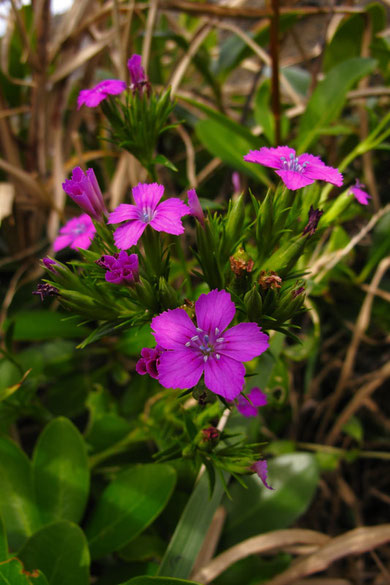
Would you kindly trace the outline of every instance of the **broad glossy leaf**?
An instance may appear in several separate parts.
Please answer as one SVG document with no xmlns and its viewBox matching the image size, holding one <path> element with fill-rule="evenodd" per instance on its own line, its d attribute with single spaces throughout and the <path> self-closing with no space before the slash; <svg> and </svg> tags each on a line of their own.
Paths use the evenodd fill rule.
<svg viewBox="0 0 390 585">
<path fill-rule="evenodd" d="M 301 117 L 298 136 L 296 141 L 299 146 L 299 152 L 304 152 L 316 139 L 321 130 L 333 122 L 339 115 L 345 103 L 347 93 L 358 80 L 367 75 L 373 70 L 376 64 L 376 60 L 367 58 L 355 57 L 357 58 L 347 59 L 330 70 L 323 81 L 318 84 L 307 105 L 305 112 Z"/>
<path fill-rule="evenodd" d="M 89 585 L 89 566 L 90 560 L 87 542 L 84 533 L 77 525 L 63 520 L 49 525 L 36 532 L 26 543 L 20 552 L 19 556 L 27 570 L 39 569 L 44 573 L 50 585 Z"/>
<path fill-rule="evenodd" d="M 164 464 L 138 465 L 122 472 L 111 482 L 102 494 L 86 530 L 92 558 L 98 558 L 108 554 L 124 546 L 149 526 L 164 509 L 172 493 L 176 480 L 176 474 L 173 468 Z"/>
<path fill-rule="evenodd" d="M 80 433 L 70 420 L 61 417 L 50 422 L 41 434 L 37 442 L 34 452 L 32 465 L 33 481 L 36 496 L 36 500 L 43 522 L 46 523 L 61 519 L 70 521 L 79 522 L 83 515 L 89 491 L 89 485 L 90 477 L 85 443 Z"/>
<path fill-rule="evenodd" d="M 231 492 L 232 500 L 226 502 L 228 514 L 224 536 L 224 545 L 231 546 L 245 539 L 260 533 L 288 527 L 303 514 L 310 504 L 317 486 L 319 477 L 317 461 L 314 455 L 303 453 L 293 453 L 277 457 L 268 461 L 268 480 L 274 490 L 267 490 L 257 476 L 253 475 L 245 479 L 248 490 L 237 484 L 232 487 Z"/>
<path fill-rule="evenodd" d="M 167 577 L 143 576 L 138 576 L 121 585 L 198 585 L 198 583 L 191 581 L 173 578 Z"/>
<path fill-rule="evenodd" d="M 0 563 L 0 585 L 49 585 L 44 575 L 40 572 L 36 570 L 30 572 L 26 572 L 21 561 L 16 558 L 12 558 L 3 563 Z"/>
<path fill-rule="evenodd" d="M 24 452 L 13 442 L 4 438 L 0 437 L 0 479 L 1 483 L 0 494 L 0 512 L 3 518 L 7 531 L 9 544 L 12 550 L 18 549 L 22 545 L 26 538 L 32 534 L 40 525 L 40 521 L 36 505 L 34 499 L 31 471 L 31 464 Z"/>
</svg>

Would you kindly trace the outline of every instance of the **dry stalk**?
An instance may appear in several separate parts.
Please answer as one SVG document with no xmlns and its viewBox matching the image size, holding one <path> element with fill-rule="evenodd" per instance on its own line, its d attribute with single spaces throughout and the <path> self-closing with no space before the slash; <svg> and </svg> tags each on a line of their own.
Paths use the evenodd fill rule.
<svg viewBox="0 0 390 585">
<path fill-rule="evenodd" d="M 374 549 L 390 541 L 390 523 L 372 527 L 361 527 L 348 532 L 332 539 L 310 556 L 299 560 L 285 571 L 269 581 L 266 585 L 288 585 L 295 582 L 299 579 L 317 572 L 326 570 L 330 565 L 339 559 L 353 555 L 357 555 Z"/>
<path fill-rule="evenodd" d="M 321 546 L 327 543 L 331 538 L 324 534 L 310 530 L 300 529 L 290 529 L 288 530 L 280 530 L 274 531 L 247 539 L 225 551 L 219 555 L 193 575 L 192 579 L 205 585 L 211 582 L 219 575 L 235 563 L 240 560 L 254 554 L 263 554 L 283 549 L 298 544 L 307 544 Z"/>
<path fill-rule="evenodd" d="M 150 56 L 151 45 L 154 27 L 156 19 L 159 2 L 159 0 L 151 0 L 150 8 L 149 8 L 144 39 L 142 50 L 142 58 L 143 66 L 147 72 Z"/>
<path fill-rule="evenodd" d="M 349 346 L 340 376 L 334 392 L 331 397 L 328 408 L 322 421 L 319 432 L 322 433 L 331 419 L 344 391 L 347 380 L 351 377 L 355 361 L 358 348 L 360 344 L 361 338 L 369 324 L 374 296 L 374 292 L 369 292 L 366 296 L 361 308 L 356 324 L 351 342 Z M 390 265 L 390 257 L 386 257 L 380 262 L 372 280 L 370 288 L 376 289 L 387 270 Z M 333 442 L 335 435 L 335 429 L 342 428 L 335 425 L 328 437 L 328 442 Z"/>
<path fill-rule="evenodd" d="M 183 142 L 185 146 L 186 152 L 186 167 L 188 182 L 191 187 L 196 188 L 197 186 L 196 168 L 195 163 L 195 152 L 192 141 L 188 133 L 181 125 L 177 126 L 177 131 Z"/>
</svg>

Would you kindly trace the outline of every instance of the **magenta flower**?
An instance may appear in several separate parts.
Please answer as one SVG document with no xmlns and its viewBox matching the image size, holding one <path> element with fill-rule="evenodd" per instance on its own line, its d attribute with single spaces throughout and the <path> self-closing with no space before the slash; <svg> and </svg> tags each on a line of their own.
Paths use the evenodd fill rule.
<svg viewBox="0 0 390 585">
<path fill-rule="evenodd" d="M 77 109 L 80 109 L 84 103 L 87 107 L 96 107 L 105 99 L 110 95 L 117 95 L 123 92 L 126 88 L 126 83 L 120 80 L 108 79 L 99 83 L 91 89 L 82 90 L 79 94 L 77 101 Z"/>
<path fill-rule="evenodd" d="M 195 189 L 192 189 L 187 192 L 188 198 L 188 203 L 191 215 L 197 219 L 201 224 L 204 227 L 205 220 L 203 211 L 201 206 Z"/>
<path fill-rule="evenodd" d="M 337 186 L 341 186 L 343 182 L 343 176 L 338 170 L 332 167 L 326 166 L 320 158 L 309 154 L 303 154 L 297 157 L 295 150 L 286 146 L 280 146 L 275 148 L 262 147 L 260 150 L 251 151 L 243 158 L 248 162 L 257 163 L 267 167 L 273 168 L 285 184 L 289 190 L 296 190 L 312 183 L 316 180 L 322 180 L 333 184 Z"/>
<path fill-rule="evenodd" d="M 150 89 L 150 85 L 148 77 L 145 72 L 141 64 L 141 56 L 137 54 L 133 54 L 129 60 L 127 64 L 130 75 L 131 85 L 130 83 L 130 88 L 133 92 L 136 91 L 142 93 L 144 87 L 149 93 Z"/>
<path fill-rule="evenodd" d="M 253 417 L 257 416 L 258 412 L 258 407 L 266 406 L 267 402 L 267 397 L 265 393 L 261 391 L 259 387 L 254 387 L 250 392 L 247 397 L 250 402 L 241 394 L 238 396 L 237 403 L 237 409 L 243 416 L 248 417 Z"/>
<path fill-rule="evenodd" d="M 353 194 L 358 202 L 363 205 L 368 205 L 369 201 L 371 197 L 367 192 L 362 189 L 365 188 L 365 185 L 361 183 L 356 179 L 355 185 L 351 187 L 350 186 L 350 190 Z"/>
<path fill-rule="evenodd" d="M 85 173 L 80 167 L 76 167 L 73 169 L 71 179 L 67 179 L 62 185 L 65 192 L 89 215 L 96 220 L 100 220 L 102 215 L 103 214 L 107 213 L 104 203 L 103 197 L 94 172 L 90 167 Z"/>
<path fill-rule="evenodd" d="M 161 346 L 158 345 L 154 348 L 143 348 L 141 351 L 141 357 L 138 361 L 136 365 L 136 370 L 138 374 L 142 375 L 149 374 L 153 379 L 158 379 L 158 369 L 160 357 L 164 350 Z"/>
<path fill-rule="evenodd" d="M 115 224 L 124 222 L 114 233 L 114 238 L 116 246 L 120 249 L 129 249 L 131 246 L 136 245 L 144 230 L 149 225 L 155 230 L 159 232 L 165 232 L 170 234 L 179 235 L 184 232 L 184 227 L 181 222 L 181 217 L 190 213 L 189 207 L 177 198 L 171 198 L 160 203 L 159 202 L 163 195 L 165 187 L 156 183 L 148 184 L 144 184 L 140 183 L 132 189 L 135 205 L 125 204 L 120 204 L 109 216 L 108 224 Z"/>
<path fill-rule="evenodd" d="M 206 388 L 230 401 L 239 395 L 244 385 L 245 368 L 242 362 L 248 361 L 261 354 L 268 348 L 268 336 L 262 332 L 256 323 L 241 323 L 225 331 L 234 317 L 236 310 L 229 293 L 223 290 L 214 290 L 207 294 L 202 294 L 194 305 L 197 322 L 196 327 L 184 309 L 179 308 L 167 311 L 157 316 L 152 320 L 151 325 L 157 344 L 166 350 L 161 356 L 158 368 L 158 380 L 164 387 L 185 389 L 194 387 L 199 381 L 203 373 Z"/>
<path fill-rule="evenodd" d="M 60 230 L 58 236 L 55 240 L 53 246 L 54 251 L 56 252 L 66 247 L 69 247 L 73 249 L 81 248 L 82 249 L 88 249 L 91 244 L 93 238 L 96 230 L 91 218 L 88 214 L 82 214 L 81 216 L 73 218 L 66 223 Z"/>
<path fill-rule="evenodd" d="M 263 460 L 260 460 L 256 462 L 251 466 L 252 471 L 256 472 L 258 476 L 266 488 L 270 490 L 274 490 L 267 482 L 268 469 L 267 468 L 267 461 Z"/>
<path fill-rule="evenodd" d="M 138 281 L 138 277 L 139 263 L 137 254 L 128 255 L 125 251 L 121 251 L 120 253 L 113 256 L 107 255 L 102 256 L 96 263 L 107 270 L 105 277 L 106 281 L 113 284 L 124 285 L 133 283 Z"/>
</svg>

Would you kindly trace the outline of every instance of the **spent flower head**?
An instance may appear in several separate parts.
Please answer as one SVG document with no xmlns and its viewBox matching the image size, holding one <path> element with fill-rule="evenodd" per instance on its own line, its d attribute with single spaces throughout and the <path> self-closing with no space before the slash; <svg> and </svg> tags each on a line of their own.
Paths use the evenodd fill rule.
<svg viewBox="0 0 390 585">
<path fill-rule="evenodd" d="M 127 64 L 130 76 L 130 88 L 133 92 L 133 93 L 137 92 L 141 95 L 145 89 L 148 95 L 151 89 L 149 80 L 141 64 L 141 56 L 137 54 L 133 54 L 128 61 Z"/>
<path fill-rule="evenodd" d="M 74 249 L 80 248 L 83 249 L 88 249 L 90 246 L 96 231 L 95 227 L 90 216 L 87 214 L 83 214 L 78 217 L 73 218 L 66 223 L 60 230 L 58 235 L 53 244 L 53 248 L 55 252 L 67 247 Z"/>
<path fill-rule="evenodd" d="M 304 229 L 302 233 L 302 235 L 307 235 L 311 236 L 314 235 L 318 225 L 320 219 L 323 214 L 323 210 L 318 209 L 314 209 L 314 208 L 311 204 L 308 216 L 308 222 Z"/>
<path fill-rule="evenodd" d="M 274 490 L 267 482 L 268 470 L 267 465 L 267 461 L 265 460 L 260 460 L 256 462 L 251 466 L 251 470 L 255 472 L 258 476 L 266 488 L 270 490 Z"/>
<path fill-rule="evenodd" d="M 88 107 L 96 107 L 110 95 L 117 95 L 123 92 L 126 88 L 126 83 L 120 80 L 112 79 L 107 79 L 99 83 L 91 89 L 82 90 L 79 95 L 77 101 L 77 109 L 80 109 L 82 105 L 86 105 Z"/>
<path fill-rule="evenodd" d="M 297 157 L 295 150 L 287 146 L 279 146 L 275 148 L 262 147 L 260 150 L 252 150 L 243 158 L 248 162 L 256 163 L 274 169 L 289 190 L 295 190 L 311 184 L 316 180 L 322 180 L 340 187 L 343 182 L 342 174 L 336 169 L 327 165 L 318 157 L 305 153 Z"/>
<path fill-rule="evenodd" d="M 59 294 L 59 290 L 55 287 L 47 283 L 38 283 L 36 290 L 31 294 L 38 295 L 39 295 L 42 302 L 47 296 L 58 296 Z"/>
<path fill-rule="evenodd" d="M 201 295 L 195 304 L 195 312 L 197 320 L 197 327 L 192 321 L 185 310 L 179 308 L 162 313 L 153 319 L 151 325 L 157 344 L 167 350 L 161 355 L 158 368 L 158 380 L 164 387 L 185 389 L 195 387 L 204 372 L 204 385 L 211 391 L 231 401 L 239 395 L 244 385 L 245 368 L 242 362 L 249 361 L 263 353 L 268 347 L 268 336 L 264 334 L 256 323 L 241 323 L 227 330 L 228 326 L 235 316 L 236 310 L 229 293 L 223 290 L 213 290 L 209 293 Z"/>
<path fill-rule="evenodd" d="M 184 232 L 184 227 L 180 218 L 190 213 L 189 208 L 179 198 L 171 198 L 159 203 L 164 193 L 164 186 L 156 183 L 148 184 L 140 183 L 132 189 L 135 205 L 125 204 L 120 204 L 109 216 L 108 224 L 114 224 L 123 223 L 114 233 L 114 238 L 116 246 L 120 249 L 125 250 L 136 244 L 147 226 L 150 225 L 150 227 L 159 232 L 165 232 L 170 234 L 179 235 Z"/>
<path fill-rule="evenodd" d="M 80 167 L 75 167 L 72 171 L 71 179 L 67 179 L 62 185 L 65 192 L 89 215 L 96 220 L 100 220 L 103 214 L 107 213 L 104 203 L 103 197 L 93 169 L 89 168 L 85 173 Z"/>
<path fill-rule="evenodd" d="M 358 202 L 363 205 L 368 205 L 369 201 L 372 197 L 363 189 L 365 189 L 365 185 L 361 183 L 356 179 L 355 185 L 351 187 L 350 186 L 350 190 Z"/>
</svg>

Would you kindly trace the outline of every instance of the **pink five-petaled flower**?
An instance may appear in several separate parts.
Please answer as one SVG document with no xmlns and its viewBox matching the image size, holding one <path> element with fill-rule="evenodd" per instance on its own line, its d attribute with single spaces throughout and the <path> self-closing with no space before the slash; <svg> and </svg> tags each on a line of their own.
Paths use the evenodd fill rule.
<svg viewBox="0 0 390 585">
<path fill-rule="evenodd" d="M 181 222 L 181 217 L 190 213 L 189 207 L 177 198 L 171 198 L 160 203 L 159 202 L 163 195 L 165 187 L 156 183 L 148 184 L 144 184 L 140 183 L 132 189 L 135 205 L 125 204 L 120 204 L 109 216 L 108 224 L 126 222 L 115 230 L 114 235 L 115 245 L 120 249 L 127 249 L 136 244 L 147 226 L 150 225 L 154 230 L 176 235 L 181 235 L 184 231 L 184 227 Z"/>
<path fill-rule="evenodd" d="M 226 329 L 234 317 L 236 310 L 229 293 L 223 290 L 214 290 L 207 294 L 202 294 L 194 305 L 197 322 L 196 327 L 184 309 L 179 308 L 167 311 L 157 316 L 152 320 L 151 325 L 157 344 L 167 350 L 161 355 L 158 370 L 158 380 L 164 387 L 185 389 L 195 387 L 204 371 L 204 384 L 208 389 L 230 401 L 237 397 L 243 389 L 244 383 L 245 368 L 242 362 L 249 361 L 263 353 L 268 347 L 268 336 L 262 332 L 256 323 L 241 323 L 226 331 Z"/>
<path fill-rule="evenodd" d="M 205 221 L 204 214 L 201 206 L 195 189 L 192 189 L 187 192 L 188 198 L 188 203 L 191 215 L 197 219 L 201 224 L 204 228 Z"/>
<path fill-rule="evenodd" d="M 285 184 L 289 190 L 296 190 L 312 183 L 316 180 L 322 180 L 333 184 L 337 186 L 341 186 L 343 182 L 343 176 L 338 170 L 332 167 L 326 166 L 320 158 L 309 154 L 303 154 L 297 157 L 295 150 L 286 146 L 280 146 L 275 148 L 262 147 L 261 150 L 251 151 L 243 158 L 248 162 L 257 163 L 267 167 L 273 168 Z"/>
<path fill-rule="evenodd" d="M 96 262 L 101 266 L 106 269 L 105 280 L 110 283 L 114 284 L 123 285 L 130 284 L 138 281 L 139 262 L 137 254 L 128 255 L 126 251 L 122 251 L 114 256 L 106 255 L 103 256 Z"/>
<path fill-rule="evenodd" d="M 254 387 L 247 396 L 248 400 L 241 394 L 239 396 L 237 400 L 237 409 L 243 416 L 248 417 L 253 417 L 257 416 L 258 412 L 258 407 L 266 406 L 267 402 L 267 397 L 265 393 L 261 391 L 259 387 Z"/>
<path fill-rule="evenodd" d="M 258 476 L 266 488 L 270 490 L 271 490 L 275 489 L 271 487 L 267 482 L 268 469 L 267 468 L 267 461 L 263 460 L 260 460 L 256 462 L 251 466 L 251 470 L 255 472 Z"/>
<path fill-rule="evenodd" d="M 105 99 L 110 95 L 117 95 L 123 92 L 126 88 L 126 83 L 120 80 L 112 79 L 108 79 L 102 81 L 92 88 L 81 91 L 77 99 L 77 109 L 80 109 L 84 103 L 87 107 L 96 107 Z"/>
<path fill-rule="evenodd" d="M 96 229 L 89 214 L 82 214 L 81 216 L 73 218 L 70 220 L 60 229 L 59 234 L 55 240 L 53 246 L 54 251 L 56 252 L 66 247 L 69 247 L 73 249 L 81 248 L 82 249 L 88 249 L 94 236 Z"/>
<path fill-rule="evenodd" d="M 367 192 L 362 189 L 365 188 L 365 185 L 361 183 L 356 179 L 355 185 L 351 187 L 350 188 L 350 192 L 351 191 L 358 202 L 363 205 L 368 205 L 369 199 L 371 199 L 371 197 Z"/>
<path fill-rule="evenodd" d="M 96 220 L 100 220 L 103 214 L 107 213 L 101 191 L 94 172 L 92 168 L 87 169 L 86 173 L 79 167 L 75 167 L 72 171 L 72 175 L 71 179 L 67 179 L 62 185 L 63 189 L 86 213 Z"/>
</svg>

